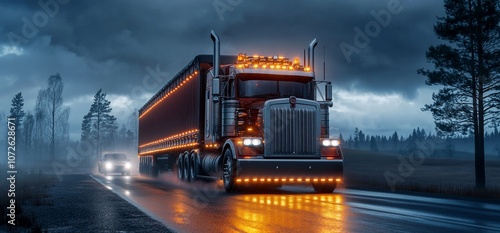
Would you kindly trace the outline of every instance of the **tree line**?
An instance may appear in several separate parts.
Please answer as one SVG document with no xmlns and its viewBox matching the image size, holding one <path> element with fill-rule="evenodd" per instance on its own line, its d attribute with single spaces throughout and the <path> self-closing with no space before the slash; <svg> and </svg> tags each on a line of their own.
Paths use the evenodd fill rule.
<svg viewBox="0 0 500 233">
<path fill-rule="evenodd" d="M 429 133 L 419 127 L 415 128 L 411 133 L 405 136 L 401 135 L 396 131 L 390 135 L 370 135 L 366 134 L 360 129 L 357 126 L 351 135 L 346 139 L 342 134 L 338 135 L 343 148 L 349 149 L 364 150 L 375 152 L 382 152 L 392 154 L 407 154 L 415 150 L 421 149 L 418 145 L 427 140 L 431 141 L 434 146 L 432 156 L 439 157 L 460 157 L 467 156 L 474 152 L 474 144 L 473 135 L 462 136 L 464 135 L 447 136 Z M 500 133 L 496 125 L 491 132 L 485 132 L 486 151 L 490 156 L 500 158 Z"/>
<path fill-rule="evenodd" d="M 117 118 L 111 114 L 112 110 L 110 101 L 106 99 L 106 94 L 100 88 L 95 95 L 92 103 L 87 114 L 83 116 L 80 140 L 71 140 L 69 136 L 69 125 L 70 107 L 64 105 L 63 95 L 64 85 L 63 80 L 58 73 L 48 78 L 46 87 L 41 89 L 38 93 L 34 109 L 25 111 L 22 92 L 17 93 L 12 99 L 9 115 L 0 114 L 0 119 L 8 118 L 15 118 L 16 130 L 17 160 L 24 164 L 33 164 L 48 163 L 60 160 L 65 160 L 70 147 L 76 147 L 83 144 L 89 148 L 90 153 L 84 155 L 88 165 L 93 165 L 94 161 L 102 151 L 115 149 L 128 150 L 136 149 L 138 124 L 136 110 L 129 116 L 128 123 L 118 127 Z M 1 127 L 2 131 L 7 130 Z"/>
</svg>

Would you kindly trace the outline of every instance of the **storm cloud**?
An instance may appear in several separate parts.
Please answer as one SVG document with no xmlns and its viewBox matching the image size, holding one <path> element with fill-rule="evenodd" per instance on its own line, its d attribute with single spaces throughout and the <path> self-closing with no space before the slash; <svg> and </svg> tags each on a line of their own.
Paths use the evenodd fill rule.
<svg viewBox="0 0 500 233">
<path fill-rule="evenodd" d="M 440 43 L 432 31 L 437 16 L 444 16 L 443 1 L 413 1 L 407 0 L 355 1 L 273 1 L 225 0 L 165 1 L 159 0 L 137 1 L 76 1 L 58 1 L 54 0 L 26 1 L 7 0 L 0 3 L 0 72 L 1 92 L 0 111 L 7 113 L 10 106 L 10 99 L 18 92 L 23 92 L 27 110 L 33 107 L 38 92 L 51 74 L 60 73 L 65 84 L 64 100 L 73 107 L 70 119 L 72 135 L 79 135 L 79 123 L 89 107 L 93 94 L 101 88 L 124 107 L 115 103 L 115 110 L 125 113 L 141 106 L 162 84 L 143 89 L 144 96 L 132 93 L 139 87 L 144 87 L 144 77 L 154 70 L 159 70 L 171 77 L 196 55 L 211 52 L 210 30 L 215 30 L 221 39 L 222 54 L 234 54 L 245 52 L 249 54 L 278 55 L 302 58 L 304 49 L 314 37 L 318 40 L 316 59 L 317 76 L 323 78 L 322 65 L 326 56 L 326 79 L 333 81 L 337 94 L 338 106 L 348 105 L 350 97 L 345 95 L 365 94 L 369 96 L 398 96 L 403 102 L 414 103 L 417 110 L 425 103 L 419 103 L 425 78 L 416 74 L 417 68 L 426 67 L 425 51 L 431 45 Z M 27 22 L 37 30 L 32 38 L 24 37 Z M 342 50 L 342 44 L 355 48 L 349 56 Z M 419 119 L 409 119 L 411 127 L 419 126 Z M 377 115 L 376 109 L 372 109 L 365 116 Z M 26 40 L 13 40 L 14 34 Z M 350 122 L 348 128 L 363 122 Z M 391 13 L 392 8 L 397 9 L 397 13 Z M 348 126 L 342 125 L 333 128 L 343 128 Z"/>
</svg>

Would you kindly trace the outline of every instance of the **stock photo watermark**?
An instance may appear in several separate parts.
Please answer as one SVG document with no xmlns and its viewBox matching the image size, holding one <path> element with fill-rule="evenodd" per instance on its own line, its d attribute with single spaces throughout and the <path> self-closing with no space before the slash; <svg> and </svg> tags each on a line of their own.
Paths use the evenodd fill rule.
<svg viewBox="0 0 500 233">
<path fill-rule="evenodd" d="M 231 12 L 244 1 L 242 0 L 214 0 L 212 3 L 213 6 L 221 22 L 222 21 L 225 19 L 224 14 L 227 12 Z"/>
<path fill-rule="evenodd" d="M 7 203 L 7 210 L 8 224 L 15 226 L 16 224 L 16 175 L 17 171 L 16 166 L 16 130 L 17 132 L 16 119 L 14 118 L 7 118 L 7 129 L 8 127 L 7 135 L 7 139 L 8 148 L 7 146 L 8 163 L 6 171 L 7 171 L 8 188 L 7 195 L 9 201 Z"/>
<path fill-rule="evenodd" d="M 353 29 L 355 33 L 352 43 L 348 43 L 344 41 L 341 42 L 339 46 L 347 62 L 350 64 L 352 60 L 351 57 L 354 53 L 359 55 L 363 49 L 370 45 L 372 39 L 376 37 L 381 33 L 382 29 L 386 27 L 391 23 L 393 16 L 401 13 L 404 9 L 404 8 L 399 0 L 389 0 L 386 9 L 378 10 L 380 11 L 371 10 L 370 14 L 374 19 L 366 23 L 363 29 L 356 26 Z"/>
<path fill-rule="evenodd" d="M 29 18 L 25 17 L 21 17 L 22 25 L 20 29 L 20 34 L 12 31 L 7 34 L 9 40 L 12 47 L 16 47 L 23 43 L 27 43 L 31 39 L 37 36 L 42 28 L 46 26 L 49 22 L 50 18 L 54 18 L 59 12 L 61 6 L 65 5 L 71 0 L 41 0 L 37 2 L 41 9 L 37 11 Z"/>
<path fill-rule="evenodd" d="M 427 139 L 423 140 L 419 140 L 415 141 L 416 147 L 406 156 L 398 156 L 399 163 L 397 168 L 397 172 L 389 171 L 384 171 L 384 177 L 388 185 L 393 193 L 396 189 L 396 185 L 399 184 L 404 183 L 415 171 L 418 168 L 423 164 L 426 158 L 432 156 L 436 149 L 437 145 L 441 139 Z"/>
</svg>

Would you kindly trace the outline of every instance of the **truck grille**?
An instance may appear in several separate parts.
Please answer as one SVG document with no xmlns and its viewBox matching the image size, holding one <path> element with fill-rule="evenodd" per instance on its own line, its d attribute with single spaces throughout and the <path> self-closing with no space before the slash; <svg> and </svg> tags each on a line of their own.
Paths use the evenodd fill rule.
<svg viewBox="0 0 500 233">
<path fill-rule="evenodd" d="M 266 123 L 270 124 L 265 126 L 266 130 L 265 137 L 266 151 L 265 153 L 266 157 L 314 157 L 318 156 L 319 118 L 317 108 L 310 108 L 313 106 L 302 106 L 298 104 L 296 108 L 292 108 L 280 104 L 266 109 L 269 115 L 268 121 L 263 123 Z"/>
</svg>

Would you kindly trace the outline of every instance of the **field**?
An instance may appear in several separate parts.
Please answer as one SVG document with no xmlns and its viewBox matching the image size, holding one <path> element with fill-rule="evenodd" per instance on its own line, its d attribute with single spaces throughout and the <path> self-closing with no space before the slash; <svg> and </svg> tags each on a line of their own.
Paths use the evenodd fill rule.
<svg viewBox="0 0 500 233">
<path fill-rule="evenodd" d="M 344 186 L 354 188 L 375 188 L 386 189 L 394 191 L 401 190 L 451 194 L 486 197 L 500 197 L 500 159 L 494 159 L 486 160 L 486 182 L 487 190 L 479 192 L 474 190 L 475 181 L 474 162 L 473 158 L 467 159 L 455 159 L 434 157 L 420 157 L 412 158 L 408 155 L 395 155 L 356 150 L 344 150 L 344 174 L 345 178 Z"/>
</svg>

